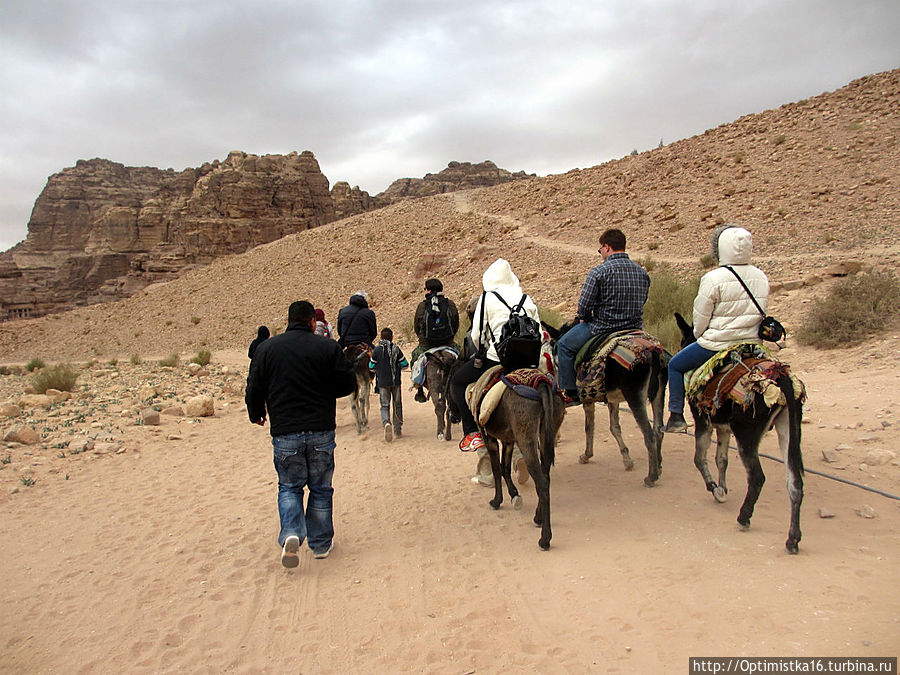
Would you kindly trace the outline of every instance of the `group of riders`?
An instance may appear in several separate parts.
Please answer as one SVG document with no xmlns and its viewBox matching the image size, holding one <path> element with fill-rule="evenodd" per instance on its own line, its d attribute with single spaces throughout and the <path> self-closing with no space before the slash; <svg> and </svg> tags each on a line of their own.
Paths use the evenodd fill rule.
<svg viewBox="0 0 900 675">
<path fill-rule="evenodd" d="M 464 434 L 458 448 L 468 453 L 486 446 L 465 396 L 466 388 L 487 370 L 498 365 L 509 366 L 499 352 L 511 315 L 517 314 L 539 326 L 538 306 L 523 290 L 508 261 L 500 257 L 487 268 L 482 277 L 483 292 L 469 303 L 466 310 L 472 324 L 461 347 L 455 340 L 461 322 L 458 307 L 445 295 L 439 278 L 425 280 L 425 297 L 416 308 L 413 327 L 419 342 L 410 357 L 416 402 L 428 400 L 423 390 L 425 352 L 449 348 L 460 355 L 461 365 L 455 368 L 449 388 L 451 410 L 461 420 Z M 765 273 L 751 264 L 752 234 L 742 227 L 732 224 L 719 227 L 711 238 L 711 253 L 720 265 L 703 276 L 693 307 L 693 329 L 696 341 L 675 354 L 668 363 L 669 415 L 664 431 L 680 431 L 687 427 L 683 409 L 685 396 L 684 373 L 704 364 L 717 352 L 739 343 L 758 341 L 757 333 L 767 304 L 770 287 Z M 627 255 L 625 234 L 620 229 L 608 229 L 599 236 L 601 263 L 589 270 L 578 300 L 576 320 L 557 341 L 557 383 L 559 396 L 567 407 L 580 404 L 575 367 L 576 356 L 588 340 L 600 345 L 605 337 L 624 331 L 643 330 L 643 312 L 651 282 L 648 272 Z M 394 343 L 391 329 L 384 329 L 377 343 L 376 318 L 364 291 L 357 291 L 337 315 L 337 332 L 341 346 L 365 345 L 373 357 L 370 367 L 381 374 L 376 384 L 382 396 L 382 424 L 390 426 L 389 407 L 394 409 L 393 433 L 399 436 L 402 420 L 399 371 L 408 361 Z M 320 308 L 317 312 L 316 333 L 335 337 Z"/>
</svg>

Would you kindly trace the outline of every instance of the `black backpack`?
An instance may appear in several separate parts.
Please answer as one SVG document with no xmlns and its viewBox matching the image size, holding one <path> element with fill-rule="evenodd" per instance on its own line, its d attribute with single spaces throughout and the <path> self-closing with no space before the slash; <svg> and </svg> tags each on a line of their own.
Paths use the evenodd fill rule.
<svg viewBox="0 0 900 675">
<path fill-rule="evenodd" d="M 493 291 L 494 295 L 510 310 L 509 318 L 502 328 L 499 340 L 495 338 L 489 324 L 488 329 L 502 367 L 507 371 L 523 368 L 536 368 L 539 364 L 542 339 L 540 324 L 535 320 L 526 314 L 523 308 L 527 295 L 523 294 L 519 302 L 511 308 L 498 292 Z M 482 322 L 483 320 L 483 308 L 486 297 L 486 292 L 482 299 Z"/>
<path fill-rule="evenodd" d="M 424 323 L 426 340 L 430 342 L 442 342 L 452 340 L 454 336 L 454 332 L 451 320 L 451 314 L 449 308 L 449 303 L 446 297 L 439 295 L 434 295 L 430 299 L 426 299 Z"/>
</svg>

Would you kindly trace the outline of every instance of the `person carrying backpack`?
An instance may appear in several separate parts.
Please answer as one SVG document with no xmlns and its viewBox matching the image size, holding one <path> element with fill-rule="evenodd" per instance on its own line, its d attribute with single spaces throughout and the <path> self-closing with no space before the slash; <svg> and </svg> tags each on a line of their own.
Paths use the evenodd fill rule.
<svg viewBox="0 0 900 675">
<path fill-rule="evenodd" d="M 403 353 L 397 345 L 393 343 L 393 333 L 391 329 L 386 327 L 381 330 L 381 340 L 374 350 L 370 360 L 369 369 L 375 373 L 377 386 L 380 398 L 380 409 L 385 441 L 391 442 L 393 438 L 400 438 L 402 431 L 403 420 L 400 371 L 409 365 Z M 391 411 L 393 411 L 393 426 L 391 420 Z"/>
<path fill-rule="evenodd" d="M 499 258 L 484 272 L 482 282 L 484 291 L 475 308 L 471 337 L 477 354 L 461 366 L 451 381 L 450 393 L 461 415 L 464 437 L 458 446 L 462 452 L 473 452 L 485 446 L 474 417 L 465 400 L 466 387 L 477 380 L 487 369 L 500 364 L 501 360 L 497 348 L 511 315 L 511 308 L 521 308 L 521 313 L 539 324 L 540 319 L 537 306 L 532 299 L 523 293 L 518 279 L 505 259 Z"/>
<path fill-rule="evenodd" d="M 442 282 L 436 278 L 428 278 L 424 285 L 426 294 L 424 300 L 420 302 L 416 309 L 414 319 L 414 329 L 419 341 L 410 358 L 411 362 L 415 364 L 427 350 L 442 346 L 456 346 L 454 341 L 459 325 L 459 314 L 455 303 L 444 295 Z M 423 403 L 427 400 L 420 384 L 416 384 L 415 401 Z"/>
</svg>

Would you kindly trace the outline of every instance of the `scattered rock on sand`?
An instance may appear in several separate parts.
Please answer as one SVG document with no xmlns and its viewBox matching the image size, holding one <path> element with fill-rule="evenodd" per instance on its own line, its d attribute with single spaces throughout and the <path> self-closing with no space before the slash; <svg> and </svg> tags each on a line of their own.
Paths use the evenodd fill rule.
<svg viewBox="0 0 900 675">
<path fill-rule="evenodd" d="M 825 462 L 832 463 L 839 461 L 839 458 L 836 451 L 832 449 L 823 449 L 822 452 L 823 458 Z"/>
<path fill-rule="evenodd" d="M 50 397 L 44 394 L 35 394 L 26 394 L 19 398 L 18 403 L 19 406 L 24 409 L 33 408 L 48 408 L 52 405 L 53 401 Z"/>
<path fill-rule="evenodd" d="M 30 427 L 24 426 L 17 426 L 12 429 L 4 436 L 3 440 L 6 442 L 15 442 L 27 445 L 34 445 L 40 442 L 40 434 Z"/>
<path fill-rule="evenodd" d="M 213 398 L 208 395 L 199 395 L 187 399 L 185 406 L 185 411 L 188 416 L 201 417 L 206 417 L 213 416 L 215 412 Z"/>
<path fill-rule="evenodd" d="M 875 509 L 869 505 L 863 504 L 857 511 L 857 513 L 860 517 L 868 519 L 874 519 L 877 515 Z"/>
<path fill-rule="evenodd" d="M 0 416 L 10 418 L 19 417 L 22 413 L 22 409 L 17 405 L 9 403 L 0 405 Z"/>
<path fill-rule="evenodd" d="M 180 405 L 172 405 L 164 408 L 160 411 L 162 415 L 181 417 L 185 416 L 185 409 Z"/>
<path fill-rule="evenodd" d="M 141 411 L 141 420 L 144 425 L 150 425 L 155 426 L 160 424 L 160 413 L 152 408 L 147 408 Z"/>
<path fill-rule="evenodd" d="M 835 514 L 827 508 L 823 507 L 819 509 L 819 517 L 824 519 L 833 518 L 835 517 Z"/>
</svg>

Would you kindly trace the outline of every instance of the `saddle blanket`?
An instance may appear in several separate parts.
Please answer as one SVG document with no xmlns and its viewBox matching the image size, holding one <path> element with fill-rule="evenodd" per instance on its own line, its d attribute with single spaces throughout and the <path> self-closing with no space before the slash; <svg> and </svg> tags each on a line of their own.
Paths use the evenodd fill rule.
<svg viewBox="0 0 900 675">
<path fill-rule="evenodd" d="M 414 386 L 420 386 L 424 385 L 425 375 L 425 364 L 427 360 L 426 353 L 437 353 L 443 350 L 450 351 L 458 356 L 458 352 L 454 347 L 446 346 L 440 346 L 428 350 L 422 353 L 418 359 L 412 364 L 411 371 L 411 381 Z"/>
<path fill-rule="evenodd" d="M 540 369 L 518 369 L 504 375 L 501 366 L 494 366 L 484 372 L 476 382 L 466 386 L 466 401 L 475 418 L 480 426 L 484 426 L 489 420 L 500 401 L 505 390 L 509 388 L 518 394 L 530 398 L 535 398 L 530 392 L 534 392 L 540 382 L 547 382 L 552 388 L 556 385 L 552 378 Z"/>
<path fill-rule="evenodd" d="M 654 354 L 664 354 L 663 345 L 654 337 L 642 331 L 622 331 L 609 335 L 604 342 L 598 346 L 592 346 L 596 339 L 589 340 L 576 357 L 576 384 L 582 403 L 600 402 L 604 404 L 607 400 L 605 380 L 605 368 L 607 358 L 611 358 L 626 370 L 632 370 L 635 365 L 651 362 Z"/>
<path fill-rule="evenodd" d="M 702 412 L 712 415 L 729 400 L 746 409 L 751 406 L 756 393 L 762 394 L 765 404 L 769 407 L 786 404 L 783 393 L 776 383 L 781 376 L 788 375 L 791 379 L 796 399 L 802 403 L 806 398 L 805 386 L 790 370 L 788 365 L 773 358 L 765 347 L 757 343 L 742 343 L 717 353 L 708 361 L 695 370 L 686 374 L 686 392 Z"/>
</svg>

